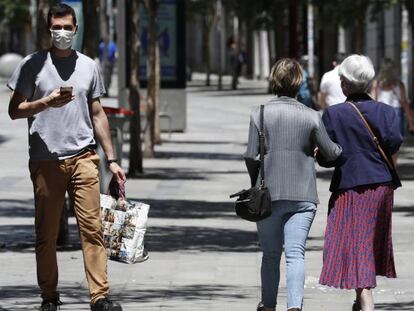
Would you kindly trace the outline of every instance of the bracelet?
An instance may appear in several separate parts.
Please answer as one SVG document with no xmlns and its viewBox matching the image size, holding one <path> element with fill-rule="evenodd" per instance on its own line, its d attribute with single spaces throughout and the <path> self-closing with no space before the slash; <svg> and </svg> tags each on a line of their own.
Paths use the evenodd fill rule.
<svg viewBox="0 0 414 311">
<path fill-rule="evenodd" d="M 109 159 L 107 160 L 108 166 L 112 163 L 117 163 L 118 160 L 116 159 Z"/>
</svg>

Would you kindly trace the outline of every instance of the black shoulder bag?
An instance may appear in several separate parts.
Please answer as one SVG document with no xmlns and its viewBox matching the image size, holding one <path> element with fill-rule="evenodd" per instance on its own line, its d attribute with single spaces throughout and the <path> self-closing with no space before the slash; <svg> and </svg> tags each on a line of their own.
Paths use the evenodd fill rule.
<svg viewBox="0 0 414 311">
<path fill-rule="evenodd" d="M 242 218 L 249 221 L 256 222 L 270 216 L 272 203 L 270 193 L 264 182 L 264 135 L 263 131 L 264 127 L 263 120 L 264 106 L 260 105 L 260 124 L 259 139 L 260 161 L 260 183 L 258 187 L 255 186 L 247 190 L 244 189 L 237 193 L 230 195 L 230 198 L 237 197 L 235 204 L 235 210 L 237 215 Z"/>
</svg>

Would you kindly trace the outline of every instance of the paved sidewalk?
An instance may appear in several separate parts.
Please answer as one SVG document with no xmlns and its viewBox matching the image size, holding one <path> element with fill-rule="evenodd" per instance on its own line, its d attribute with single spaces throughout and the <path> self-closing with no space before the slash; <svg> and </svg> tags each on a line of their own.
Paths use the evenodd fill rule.
<svg viewBox="0 0 414 311">
<path fill-rule="evenodd" d="M 268 100 L 265 83 L 241 80 L 240 90 L 217 92 L 215 87 L 204 88 L 201 80 L 195 80 L 188 89 L 188 129 L 186 133 L 175 133 L 169 141 L 166 134 L 164 143 L 156 148 L 157 158 L 144 161 L 145 175 L 141 179 L 127 180 L 127 197 L 152 204 L 146 242 L 151 257 L 147 262 L 131 265 L 109 262 L 109 271 L 113 297 L 122 302 L 125 310 L 254 310 L 260 296 L 260 256 L 254 224 L 243 221 L 234 216 L 233 206 L 227 195 L 247 186 L 249 182 L 241 155 L 245 151 L 250 108 Z M 25 120 L 10 121 L 7 116 L 8 92 L 0 81 L 0 286 L 0 310 L 33 310 L 39 306 L 34 254 L 33 209 L 32 189 L 27 168 L 27 137 Z M 400 166 L 404 180 L 404 188 L 397 191 L 395 200 L 396 204 L 393 221 L 393 233 L 398 279 L 390 280 L 379 278 L 379 285 L 375 290 L 376 310 L 414 310 L 414 270 L 411 265 L 414 260 L 413 192 L 414 188 L 414 143 L 410 143 L 401 151 Z M 321 204 L 311 231 L 306 258 L 307 269 L 304 311 L 335 310 L 340 311 L 351 310 L 353 291 L 340 291 L 317 285 L 322 259 L 323 234 L 327 209 L 329 171 L 319 169 L 318 182 Z M 74 220 L 70 218 L 70 245 L 59 252 L 60 283 L 63 305 L 61 310 L 89 310 L 82 258 Z M 285 268 L 283 263 L 278 310 L 285 310 L 286 299 Z M 123 152 L 129 151 L 126 143 Z M 123 166 L 129 165 L 124 158 Z"/>
</svg>

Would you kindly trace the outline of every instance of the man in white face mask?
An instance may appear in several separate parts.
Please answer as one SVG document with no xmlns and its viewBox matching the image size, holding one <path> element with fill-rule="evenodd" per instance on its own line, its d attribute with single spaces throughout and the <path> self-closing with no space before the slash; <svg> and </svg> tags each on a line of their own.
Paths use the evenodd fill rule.
<svg viewBox="0 0 414 311">
<path fill-rule="evenodd" d="M 56 241 L 58 234 L 60 218 L 65 198 L 65 192 L 69 192 L 74 204 L 83 252 L 85 270 L 91 298 L 91 311 L 122 311 L 121 305 L 108 299 L 107 260 L 101 229 L 98 168 L 99 158 L 95 151 L 96 139 L 101 143 L 106 156 L 106 162 L 118 183 L 123 184 L 126 180 L 124 172 L 116 162 L 110 136 L 108 121 L 100 103 L 99 98 L 106 92 L 98 66 L 93 60 L 71 48 L 77 29 L 76 17 L 73 8 L 65 4 L 56 4 L 48 13 L 48 23 L 53 44 L 50 49 L 36 52 L 26 57 L 17 68 L 7 84 L 13 92 L 9 104 L 9 114 L 12 119 L 27 118 L 29 133 L 29 159 L 30 176 L 34 186 L 37 276 L 43 300 L 40 311 L 56 311 L 60 302 L 57 288 L 58 280 L 58 270 L 56 256 Z"/>
</svg>

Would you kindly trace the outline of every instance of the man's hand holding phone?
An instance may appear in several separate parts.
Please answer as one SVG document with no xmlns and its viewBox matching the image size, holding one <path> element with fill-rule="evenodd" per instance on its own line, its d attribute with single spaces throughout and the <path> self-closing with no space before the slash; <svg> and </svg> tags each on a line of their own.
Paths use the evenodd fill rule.
<svg viewBox="0 0 414 311">
<path fill-rule="evenodd" d="M 47 104 L 50 107 L 57 108 L 61 107 L 65 105 L 74 99 L 74 97 L 72 93 L 73 89 L 72 87 L 62 87 L 59 89 L 55 89 L 51 94 L 47 96 L 48 101 Z"/>
</svg>

